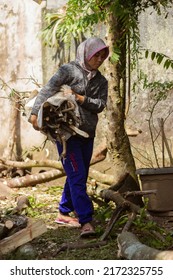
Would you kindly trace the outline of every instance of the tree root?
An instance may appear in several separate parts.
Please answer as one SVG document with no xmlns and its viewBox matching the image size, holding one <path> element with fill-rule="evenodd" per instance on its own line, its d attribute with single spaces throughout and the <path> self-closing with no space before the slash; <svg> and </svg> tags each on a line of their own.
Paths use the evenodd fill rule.
<svg viewBox="0 0 173 280">
<path fill-rule="evenodd" d="M 59 253 L 66 250 L 81 249 L 95 248 L 99 248 L 100 246 L 104 246 L 108 243 L 105 241 L 97 241 L 99 242 L 87 243 L 81 243 L 81 244 L 77 242 L 73 243 L 66 243 L 62 244 L 62 246 L 52 255 L 55 256 Z"/>
</svg>

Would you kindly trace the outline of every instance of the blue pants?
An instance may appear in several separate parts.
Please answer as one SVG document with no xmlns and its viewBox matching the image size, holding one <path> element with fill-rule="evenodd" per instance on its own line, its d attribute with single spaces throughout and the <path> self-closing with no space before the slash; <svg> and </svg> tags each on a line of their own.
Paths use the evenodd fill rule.
<svg viewBox="0 0 173 280">
<path fill-rule="evenodd" d="M 66 158 L 62 159 L 62 163 L 67 176 L 63 191 L 61 200 L 59 204 L 59 209 L 61 213 L 67 214 L 73 211 L 77 213 L 79 219 L 79 223 L 83 224 L 91 221 L 93 213 L 93 206 L 91 201 L 87 193 L 86 189 L 86 185 L 88 174 L 90 162 L 93 150 L 93 146 L 94 138 L 86 138 L 73 136 L 68 139 L 67 144 L 67 149 Z M 57 141 L 57 147 L 60 155 L 62 151 L 62 145 Z"/>
</svg>

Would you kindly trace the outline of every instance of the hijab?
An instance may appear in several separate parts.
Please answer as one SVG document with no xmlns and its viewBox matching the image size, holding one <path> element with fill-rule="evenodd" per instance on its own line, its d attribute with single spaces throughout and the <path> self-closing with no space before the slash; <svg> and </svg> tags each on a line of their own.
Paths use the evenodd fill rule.
<svg viewBox="0 0 173 280">
<path fill-rule="evenodd" d="M 91 37 L 93 38 L 89 38 L 84 41 L 78 46 L 77 51 L 76 62 L 79 63 L 82 68 L 87 72 L 87 76 L 89 80 L 95 76 L 97 72 L 97 70 L 88 70 L 86 66 L 86 60 L 88 61 L 98 52 L 104 49 L 106 50 L 105 53 L 105 59 L 108 57 L 109 53 L 109 47 L 105 45 L 104 41 L 102 39 L 95 37 Z"/>
</svg>

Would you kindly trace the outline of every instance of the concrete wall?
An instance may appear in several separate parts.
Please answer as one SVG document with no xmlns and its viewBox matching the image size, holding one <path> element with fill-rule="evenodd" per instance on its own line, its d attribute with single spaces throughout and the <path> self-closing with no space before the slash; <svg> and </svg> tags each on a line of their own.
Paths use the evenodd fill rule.
<svg viewBox="0 0 173 280">
<path fill-rule="evenodd" d="M 12 1 L 8 0 L 0 1 L 0 62 L 0 84 L 7 83 L 9 86 L 0 88 L 0 122 L 1 132 L 0 151 L 2 151 L 7 142 L 8 138 L 9 117 L 10 111 L 10 102 L 9 100 L 10 88 L 13 88 L 18 91 L 24 93 L 28 91 L 31 91 L 37 88 L 35 84 L 31 81 L 31 77 L 42 84 L 42 61 L 41 42 L 38 36 L 41 26 L 41 8 L 38 4 L 31 0 L 18 0 Z M 23 146 L 28 148 L 35 144 L 40 143 L 42 136 L 33 130 L 25 118 L 22 118 L 22 138 Z"/>
<path fill-rule="evenodd" d="M 172 97 L 173 91 L 168 92 L 168 95 L 166 100 L 159 102 L 154 111 L 151 124 L 151 128 L 149 128 L 149 119 L 151 115 L 150 113 L 154 103 L 150 97 L 154 95 L 148 90 L 144 90 L 142 85 L 138 84 L 136 88 L 136 92 L 131 91 L 131 106 L 127 121 L 128 126 L 133 129 L 138 128 L 142 130 L 141 134 L 135 138 L 130 138 L 132 148 L 136 161 L 138 167 L 144 166 L 151 167 L 153 163 L 156 167 L 156 164 L 153 151 L 150 131 L 152 130 L 154 142 L 159 160 L 160 167 L 162 167 L 162 137 L 161 133 L 159 134 L 160 129 L 158 120 L 162 117 L 165 122 L 164 127 L 171 153 L 173 152 L 173 122 Z M 171 8 L 168 17 L 158 16 L 151 8 L 148 11 L 140 16 L 140 44 L 142 49 L 146 49 L 167 55 L 168 57 L 173 58 L 172 54 L 173 52 L 173 31 L 172 26 L 173 12 Z M 173 74 L 173 70 L 171 67 L 167 70 L 163 68 L 163 64 L 159 65 L 149 57 L 148 59 L 144 59 L 144 53 L 141 52 L 138 71 L 140 68 L 148 77 L 149 82 L 159 81 L 161 82 L 168 81 L 172 81 Z M 170 162 L 166 146 L 164 153 L 165 153 L 166 165 L 169 166 Z M 134 73 L 133 79 L 134 81 L 137 73 Z"/>
<path fill-rule="evenodd" d="M 41 85 L 45 84 L 57 68 L 59 62 L 51 59 L 55 53 L 55 50 L 43 48 L 41 41 L 38 35 L 42 25 L 42 15 L 46 6 L 47 10 L 52 10 L 62 6 L 67 1 L 46 0 L 40 6 L 32 0 L 17 0 L 13 1 L 9 0 L 1 0 L 0 7 L 0 79 L 7 83 L 10 87 L 20 92 L 24 92 L 31 91 L 38 88 L 29 77 L 33 77 Z M 150 134 L 148 124 L 150 100 L 150 93 L 139 86 L 135 93 L 131 92 L 131 105 L 129 114 L 127 120 L 127 126 L 133 129 L 139 128 L 144 132 L 135 138 L 130 138 L 134 155 L 137 160 L 137 167 L 148 165 L 153 156 Z M 170 57 L 173 52 L 173 47 L 172 10 L 167 18 L 159 17 L 151 9 L 146 13 L 141 15 L 140 20 L 141 47 L 148 48 L 154 51 L 162 52 Z M 10 107 L 10 103 L 8 97 L 10 91 L 9 87 L 0 87 L 0 109 L 1 113 L 0 118 L 1 135 L 0 148 L 0 155 L 8 140 L 8 134 Z M 172 133 L 172 113 L 167 117 L 172 107 L 172 93 L 170 93 L 167 101 L 161 102 L 158 107 L 154 116 L 154 123 L 158 131 L 158 118 L 167 118 L 165 125 L 166 135 L 168 138 L 171 149 L 173 140 Z M 149 59 L 148 60 L 142 59 L 139 65 L 148 76 L 151 82 L 157 79 L 163 81 L 166 79 L 172 80 L 172 69 L 165 70 Z M 24 149 L 29 149 L 33 146 L 39 145 L 44 139 L 42 135 L 34 130 L 24 117 L 22 119 L 22 143 Z M 100 143 L 100 137 L 104 135 L 104 123 L 100 123 L 98 127 L 96 143 Z M 161 150 L 161 138 L 158 138 L 159 142 L 157 152 L 161 160 L 162 155 Z M 136 74 L 135 72 L 132 79 L 135 80 Z"/>
</svg>

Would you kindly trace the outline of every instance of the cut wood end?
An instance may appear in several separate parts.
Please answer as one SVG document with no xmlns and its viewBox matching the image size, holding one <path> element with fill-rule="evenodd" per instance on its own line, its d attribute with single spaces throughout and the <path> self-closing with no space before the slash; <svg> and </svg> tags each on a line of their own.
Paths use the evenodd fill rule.
<svg viewBox="0 0 173 280">
<path fill-rule="evenodd" d="M 5 227 L 9 229 L 13 229 L 12 228 L 14 224 L 11 220 L 7 220 L 5 223 Z"/>
<path fill-rule="evenodd" d="M 156 256 L 155 260 L 173 260 L 173 251 L 163 251 L 159 253 L 156 255 Z"/>
</svg>

